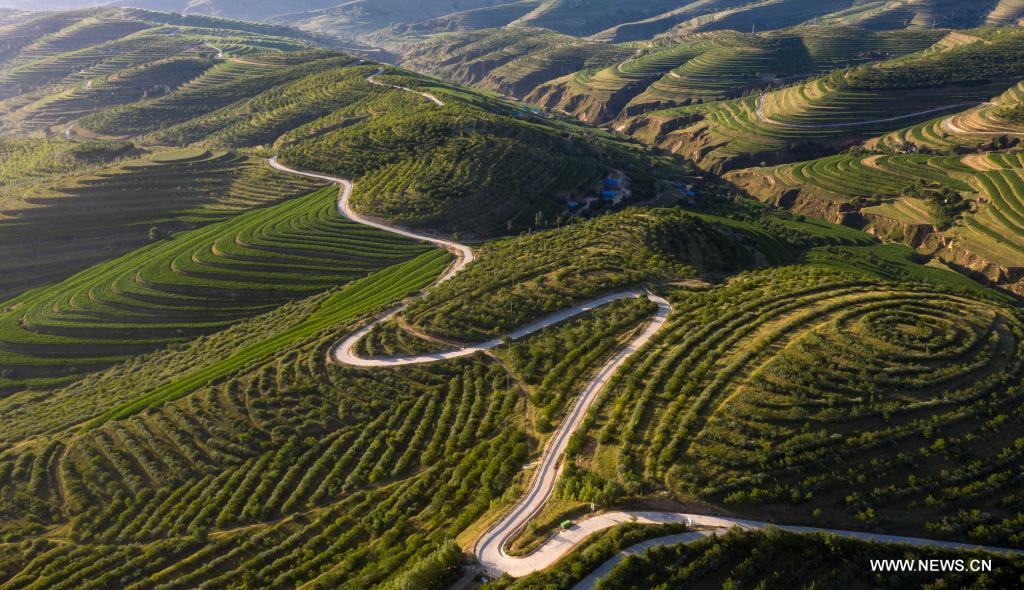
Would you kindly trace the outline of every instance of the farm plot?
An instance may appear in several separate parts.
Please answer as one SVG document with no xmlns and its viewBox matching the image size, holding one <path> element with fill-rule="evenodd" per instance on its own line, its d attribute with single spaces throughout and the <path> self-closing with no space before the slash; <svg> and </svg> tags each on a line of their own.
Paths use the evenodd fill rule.
<svg viewBox="0 0 1024 590">
<path fill-rule="evenodd" d="M 782 162 L 825 154 L 846 143 L 918 121 L 927 121 L 941 114 L 952 114 L 982 103 L 1016 85 L 1024 71 L 1024 64 L 1019 58 L 1024 36 L 1015 31 L 1007 31 L 983 43 L 973 43 L 938 52 L 925 51 L 882 62 L 840 70 L 804 83 L 752 97 L 647 113 L 624 124 L 636 137 L 691 154 L 706 168 L 730 170 L 760 159 Z"/>
<path fill-rule="evenodd" d="M 1008 146 L 1011 139 L 1024 137 L 1024 125 L 1013 113 L 1024 108 L 1024 83 L 1018 83 L 999 96 L 974 108 L 950 115 L 946 115 L 869 140 L 866 144 L 869 148 L 904 150 L 911 146 L 947 153 L 961 147 L 989 149 L 999 149 Z"/>
<path fill-rule="evenodd" d="M 144 351 L 219 330 L 243 318 L 262 313 L 286 301 L 326 289 L 425 252 L 430 248 L 344 220 L 336 209 L 337 189 L 326 188 L 302 198 L 250 212 L 147 246 L 121 258 L 92 267 L 56 285 L 33 291 L 7 302 L 6 311 L 0 319 L 0 358 L 6 371 L 3 387 L 8 390 L 22 386 L 47 386 L 73 379 L 82 373 Z"/>
<path fill-rule="evenodd" d="M 911 283 L 888 283 L 814 264 L 746 273 L 722 288 L 677 293 L 674 319 L 647 354 L 635 357 L 603 398 L 579 448 L 596 477 L 617 481 L 628 494 L 665 487 L 681 498 L 698 497 L 732 506 L 806 517 L 815 506 L 828 522 L 926 530 L 933 535 L 1020 544 L 1019 512 L 1009 499 L 1021 492 L 1021 451 L 1012 434 L 1022 417 L 1018 391 L 1024 366 L 1021 355 L 1024 326 L 1014 308 L 985 299 Z M 951 505 L 963 510 L 958 518 L 950 515 Z"/>
<path fill-rule="evenodd" d="M 309 192 L 321 183 L 277 173 L 258 160 L 224 151 L 185 150 L 165 152 L 148 158 L 127 160 L 116 166 L 41 186 L 17 189 L 3 201 L 0 224 L 0 299 L 5 299 L 30 287 L 65 278 L 93 263 L 108 259 L 176 231 L 181 231 L 224 219 L 235 213 Z M 93 144 L 99 158 L 106 144 Z M 88 144 L 76 144 L 85 157 Z M 37 155 L 25 154 L 26 158 L 44 158 L 45 151 Z"/>
<path fill-rule="evenodd" d="M 214 112 L 242 100 L 249 99 L 280 85 L 286 84 L 312 73 L 351 63 L 353 59 L 322 53 L 297 52 L 287 59 L 276 59 L 272 56 L 259 56 L 240 61 L 230 61 L 217 64 L 172 92 L 147 101 L 108 108 L 83 118 L 78 124 L 91 131 L 107 135 L 126 136 L 139 135 L 180 124 Z"/>
<path fill-rule="evenodd" d="M 66 444 L 44 445 L 23 455 L 48 460 L 61 451 L 54 476 L 37 471 L 34 486 L 8 455 L 0 461 L 8 489 L 31 494 L 50 505 L 51 513 L 37 516 L 69 521 L 72 545 L 36 543 L 32 561 L 3 555 L 5 579 L 15 586 L 43 579 L 51 587 L 146 587 L 158 583 L 168 587 L 219 586 L 243 576 L 262 587 L 363 588 L 385 581 L 421 561 L 438 558 L 454 563 L 460 552 L 448 541 L 484 512 L 511 484 L 527 454 L 527 438 L 519 425 L 523 408 L 520 391 L 508 389 L 500 366 L 478 358 L 442 366 L 364 373 L 328 367 L 318 349 L 285 348 L 255 371 L 147 414 L 107 424 Z M 102 573 L 89 565 L 103 563 Z"/>
</svg>

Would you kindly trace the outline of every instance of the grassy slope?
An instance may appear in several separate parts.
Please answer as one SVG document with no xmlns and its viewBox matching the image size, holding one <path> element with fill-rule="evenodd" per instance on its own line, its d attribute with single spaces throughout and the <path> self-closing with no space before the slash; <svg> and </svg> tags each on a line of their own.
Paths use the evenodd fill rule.
<svg viewBox="0 0 1024 590">
<path fill-rule="evenodd" d="M 982 30 L 983 41 L 921 51 L 881 63 L 840 70 L 827 76 L 765 94 L 763 98 L 753 97 L 647 113 L 624 124 L 634 135 L 666 147 L 685 139 L 682 152 L 696 156 L 706 169 L 735 169 L 762 159 L 775 162 L 808 158 L 910 122 L 934 118 L 931 108 L 953 112 L 996 95 L 1015 85 L 1022 73 L 1019 48 L 1024 39 L 1017 30 Z"/>
<path fill-rule="evenodd" d="M 390 580 L 414 586 L 445 585 L 457 571 L 457 552 L 447 543 L 522 481 L 521 468 L 561 412 L 573 387 L 600 359 L 581 352 L 607 350 L 644 311 L 623 305 L 539 336 L 506 358 L 519 378 L 510 379 L 504 366 L 485 357 L 395 371 L 363 371 L 326 365 L 326 348 L 367 316 L 428 284 L 448 260 L 447 254 L 414 246 L 378 265 L 406 260 L 327 294 L 322 291 L 356 276 L 351 265 L 375 239 L 364 234 L 350 241 L 326 191 L 176 237 L 84 273 L 80 282 L 115 266 L 136 269 L 161 299 L 101 280 L 84 290 L 65 289 L 73 281 L 22 296 L 54 295 L 32 311 L 51 331 L 119 312 L 117 330 L 178 329 L 204 313 L 206 328 L 227 330 L 123 362 L 58 391 L 22 392 L 0 402 L 5 427 L 0 455 L 0 532 L 15 544 L 0 554 L 3 580 L 59 587 L 225 586 L 230 585 L 362 588 Z M 1004 395 L 1019 377 L 1020 319 L 1004 299 L 943 270 L 919 267 L 893 247 L 868 246 L 872 239 L 853 230 L 724 203 L 703 213 L 632 211 L 482 247 L 482 261 L 409 310 L 410 318 L 448 335 L 482 336 L 594 293 L 648 281 L 676 294 L 671 330 L 640 362 L 648 363 L 606 403 L 573 454 L 576 468 L 560 492 L 568 502 L 593 489 L 642 493 L 664 488 L 682 499 L 695 495 L 741 510 L 802 518 L 819 506 L 829 521 L 1012 544 L 1019 543 L 1015 396 Z M 474 222 L 491 204 L 478 187 L 508 181 L 507 171 L 580 162 L 594 177 L 619 166 L 635 181 L 650 161 L 633 148 L 552 120 L 524 120 L 524 111 L 489 97 L 391 70 L 380 80 L 429 90 L 447 101 L 440 109 L 413 94 L 362 83 L 370 69 L 324 54 L 249 58 L 260 65 L 222 73 L 239 81 L 203 91 L 210 102 L 191 115 L 164 98 L 117 106 L 104 114 L 165 112 L 176 124 L 146 139 L 284 151 L 289 162 L 355 176 L 361 206 L 415 223 L 471 211 Z M 535 206 L 555 188 L 501 194 L 511 211 Z M 237 296 L 231 309 L 212 309 L 207 288 L 215 284 Z M 745 410 L 770 396 L 776 408 L 798 408 L 799 432 L 789 414 Z M 909 481 L 902 450 L 924 457 L 924 468 Z M 533 362 L 547 350 L 562 350 L 575 364 Z M 869 433 L 848 437 L 831 406 Z M 939 344 L 958 361 L 937 368 L 932 357 Z M 998 458 L 983 470 L 974 459 L 981 445 Z M 246 308 L 257 291 L 275 300 L 263 308 Z M 820 454 L 847 467 L 821 474 Z M 521 148 L 546 151 L 541 163 L 524 160 Z M 510 300 L 513 312 L 496 324 L 492 313 Z M 857 362 L 886 369 L 850 376 Z M 669 280 L 696 276 L 712 281 L 662 285 Z M 515 295 L 506 282 L 510 268 L 520 280 Z M 485 219 L 499 232 L 507 214 Z M 247 83 L 275 79 L 273 91 Z M 295 67 L 294 60 L 339 62 Z M 777 479 L 757 478 L 767 464 Z"/>
<path fill-rule="evenodd" d="M 5 390 L 21 385 L 48 386 L 81 376 L 82 372 L 115 362 L 127 356 L 223 328 L 240 319 L 260 313 L 291 299 L 317 292 L 421 254 L 427 247 L 344 220 L 336 209 L 337 188 L 330 187 L 275 206 L 256 210 L 144 247 L 115 260 L 92 267 L 54 285 L 31 291 L 8 301 L 1 320 Z"/>
</svg>

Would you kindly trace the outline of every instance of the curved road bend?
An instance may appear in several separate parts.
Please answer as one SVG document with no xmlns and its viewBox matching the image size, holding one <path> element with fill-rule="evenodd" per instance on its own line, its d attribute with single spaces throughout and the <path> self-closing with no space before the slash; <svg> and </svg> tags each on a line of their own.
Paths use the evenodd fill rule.
<svg viewBox="0 0 1024 590">
<path fill-rule="evenodd" d="M 607 295 L 590 300 L 552 314 L 517 329 L 502 338 L 495 338 L 485 342 L 448 351 L 418 355 L 407 355 L 380 357 L 369 359 L 358 357 L 354 351 L 354 347 L 363 336 L 370 331 L 377 322 L 369 325 L 352 334 L 341 342 L 334 350 L 333 357 L 337 363 L 363 367 L 390 367 L 432 362 L 457 358 L 496 348 L 502 344 L 505 338 L 515 340 L 564 321 L 575 316 L 621 299 L 642 297 L 644 292 L 632 290 Z"/>
<path fill-rule="evenodd" d="M 578 428 L 587 411 L 618 369 L 631 354 L 643 346 L 665 323 L 671 308 L 666 300 L 648 293 L 648 298 L 658 304 L 658 311 L 642 332 L 605 364 L 591 380 L 549 443 L 527 493 L 504 517 L 487 530 L 475 546 L 476 556 L 489 574 L 496 575 L 507 572 L 514 576 L 521 576 L 550 566 L 588 536 L 598 531 L 623 522 L 645 522 L 650 523 L 687 522 L 707 530 L 651 539 L 643 543 L 644 547 L 690 541 L 737 526 L 754 529 L 769 526 L 767 522 L 692 514 L 660 512 L 609 512 L 585 519 L 566 531 L 562 531 L 528 556 L 512 558 L 503 548 L 540 510 L 550 495 L 561 471 L 560 460 L 571 436 Z M 473 250 L 459 243 L 416 233 L 363 217 L 352 209 L 350 202 L 353 186 L 350 180 L 312 172 L 301 171 L 282 165 L 275 157 L 268 160 L 271 167 L 284 172 L 339 183 L 341 190 L 337 204 L 339 212 L 351 221 L 446 248 L 455 254 L 456 260 L 437 282 L 448 280 L 475 259 Z M 336 362 L 369 366 L 390 366 L 434 361 L 468 355 L 498 345 L 497 339 L 464 349 L 431 355 L 361 360 L 352 353 L 352 347 L 372 326 L 396 314 L 400 307 L 379 318 L 338 345 L 331 354 Z M 856 539 L 955 548 L 980 548 L 973 545 L 927 539 L 809 527 L 777 525 L 780 529 L 796 532 L 823 532 Z M 507 336 L 513 340 L 617 299 L 642 296 L 639 291 L 626 291 L 591 300 L 522 327 Z M 433 96 L 410 89 L 375 82 L 372 74 L 366 81 L 419 94 L 439 105 L 444 104 Z M 591 575 L 594 581 L 613 567 L 615 563 L 603 565 Z M 1019 550 L 980 546 L 983 550 L 1019 554 Z"/>
<path fill-rule="evenodd" d="M 442 282 L 449 279 L 475 260 L 475 255 L 472 249 L 462 244 L 452 241 L 416 233 L 377 221 L 369 219 L 359 214 L 352 208 L 350 200 L 353 189 L 353 184 L 350 180 L 317 173 L 296 170 L 280 163 L 276 155 L 268 160 L 270 166 L 280 171 L 297 175 L 329 181 L 341 185 L 341 191 L 337 204 L 338 210 L 342 215 L 353 222 L 379 229 L 416 240 L 428 242 L 447 249 L 456 256 L 456 261 L 436 282 Z"/>
<path fill-rule="evenodd" d="M 549 497 L 562 470 L 561 460 L 571 436 L 579 427 L 587 411 L 623 363 L 636 351 L 646 344 L 664 325 L 671 310 L 671 305 L 664 299 L 648 292 L 647 297 L 658 305 L 658 309 L 645 328 L 600 369 L 589 382 L 547 445 L 540 466 L 531 481 L 529 489 L 522 499 L 503 517 L 488 529 L 475 545 L 474 552 L 487 573 L 494 576 L 507 572 L 513 576 L 519 576 L 542 569 L 556 560 L 569 550 L 572 546 L 552 546 L 549 542 L 539 551 L 525 557 L 512 557 L 505 552 L 505 547 L 543 507 Z M 545 556 L 551 554 L 552 560 L 547 560 Z"/>
<path fill-rule="evenodd" d="M 734 527 L 750 530 L 757 530 L 772 526 L 778 529 L 795 533 L 823 533 L 845 538 L 883 543 L 900 543 L 918 547 L 927 546 L 948 549 L 982 550 L 1002 554 L 1020 554 L 1024 551 L 1020 550 L 903 536 L 802 526 L 774 525 L 764 521 L 681 513 L 651 511 L 647 512 L 609 512 L 581 521 L 567 531 L 562 531 L 547 543 L 564 548 L 562 555 L 592 533 L 626 522 L 637 522 L 651 524 L 683 523 L 702 528 L 698 530 L 648 539 L 624 549 L 606 561 L 574 586 L 571 590 L 590 590 L 628 555 L 640 554 L 652 547 L 694 542 L 706 537 L 723 534 Z M 561 556 L 548 556 L 552 563 Z M 536 552 L 540 553 L 546 548 L 547 544 Z M 583 531 L 577 534 L 576 529 Z"/>
<path fill-rule="evenodd" d="M 375 76 L 382 74 L 385 70 L 384 68 L 380 68 L 373 74 L 366 78 L 366 81 L 372 84 L 401 90 L 414 93 L 424 97 L 433 102 L 439 106 L 444 106 L 445 103 L 430 93 L 422 92 L 407 87 L 383 83 L 374 80 Z"/>
</svg>

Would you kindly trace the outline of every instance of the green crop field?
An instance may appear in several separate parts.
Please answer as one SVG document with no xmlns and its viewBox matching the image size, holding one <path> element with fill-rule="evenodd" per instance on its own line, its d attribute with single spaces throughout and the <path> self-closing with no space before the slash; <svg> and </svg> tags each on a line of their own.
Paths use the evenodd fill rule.
<svg viewBox="0 0 1024 590">
<path fill-rule="evenodd" d="M 630 47 L 586 42 L 574 37 L 536 28 L 505 28 L 434 35 L 403 50 L 401 66 L 449 79 L 457 83 L 468 84 L 518 97 L 526 96 L 539 84 L 582 69 L 591 68 L 620 61 L 633 53 Z"/>
<path fill-rule="evenodd" d="M 527 321 L 585 299 L 647 280 L 672 277 L 681 278 L 732 271 L 754 264 L 758 256 L 778 263 L 794 255 L 791 244 L 756 227 L 710 216 L 705 218 L 668 210 L 627 212 L 516 240 L 495 241 L 482 250 L 482 260 L 465 271 L 465 279 L 440 285 L 422 300 L 412 305 L 404 314 L 409 323 L 435 336 L 469 342 L 484 340 L 502 334 Z M 494 309 L 508 310 L 495 315 Z"/>
<path fill-rule="evenodd" d="M 1019 83 L 1005 92 L 978 107 L 938 118 L 913 126 L 901 129 L 868 141 L 866 145 L 874 149 L 893 150 L 905 150 L 911 147 L 939 152 L 957 151 L 963 148 L 990 150 L 1008 147 L 1012 140 L 1024 136 L 1024 130 L 1018 117 L 1014 117 L 1014 112 L 1024 108 L 1024 84 Z"/>
<path fill-rule="evenodd" d="M 861 214 L 881 232 L 960 265 L 966 251 L 998 269 L 1020 268 L 1024 249 L 1024 186 L 1020 154 L 992 152 L 962 156 L 907 154 L 839 155 L 765 169 L 757 168 L 730 173 L 729 177 L 766 201 L 781 203 L 802 211 L 820 210 L 824 207 Z M 976 269 L 990 280 L 1014 290 L 1012 271 L 987 269 L 983 267 Z M 945 236 L 942 242 L 929 242 L 928 233 Z M 917 226 L 928 228 L 925 235 Z"/>
<path fill-rule="evenodd" d="M 131 254 L 91 268 L 60 283 L 8 300 L 0 322 L 2 362 L 6 369 L 3 387 L 8 390 L 19 385 L 45 386 L 65 381 L 88 369 L 115 362 L 127 356 L 220 329 L 244 317 L 255 315 L 291 299 L 323 290 L 423 252 L 425 247 L 343 220 L 335 207 L 337 188 L 326 188 L 305 197 L 248 213 L 150 245 Z"/>
<path fill-rule="evenodd" d="M 14 184 L 0 211 L 0 298 L 6 298 L 29 287 L 64 278 L 90 265 L 144 245 L 158 237 L 224 219 L 238 212 L 311 191 L 322 183 L 276 173 L 259 160 L 224 151 L 185 150 L 165 152 L 153 157 L 125 160 L 115 166 L 34 185 Z M 36 146 L 13 162 L 28 166 L 43 158 L 50 159 L 51 170 L 79 170 L 96 157 L 103 160 L 128 151 L 127 144 L 75 144 L 73 151 L 54 141 Z M 46 171 L 45 166 L 32 169 Z"/>
<path fill-rule="evenodd" d="M 1018 0 L 699 0 L 380 0 L 346 3 L 203 0 L 167 13 L 109 6 L 50 12 L 0 8 L 0 588 L 259 588 L 310 589 L 571 588 L 598 570 L 597 588 L 1012 587 L 1024 571 L 1020 556 L 858 541 L 858 531 L 1017 549 L 1024 547 L 1024 390 L 1024 37 Z M 974 577 L 955 572 L 886 575 L 869 570 L 868 558 L 993 558 L 996 571 Z M 626 557 L 636 543 L 684 533 L 693 541 Z M 729 532 L 714 517 L 756 519 L 759 529 Z M 838 536 L 788 532 L 801 525 L 837 529 Z"/>
<path fill-rule="evenodd" d="M 835 589 L 889 587 L 914 588 L 942 587 L 947 584 L 965 588 L 978 587 L 978 572 L 947 574 L 924 572 L 870 572 L 870 560 L 933 559 L 962 560 L 966 563 L 973 559 L 992 559 L 990 555 L 964 551 L 923 549 L 833 538 L 826 535 L 799 535 L 777 530 L 733 532 L 720 537 L 704 538 L 691 543 L 657 547 L 625 558 L 599 583 L 602 590 L 615 590 L 659 586 L 704 588 L 708 580 L 721 580 L 721 585 L 729 587 L 798 588 Z M 583 577 L 578 572 L 592 570 L 614 555 L 613 549 L 628 542 L 639 540 L 639 531 L 631 531 L 620 538 L 609 537 L 561 563 L 554 570 L 495 585 L 512 590 L 531 590 L 552 587 L 569 587 Z M 992 564 L 992 574 L 981 583 L 999 587 L 1015 585 L 1024 565 L 1018 557 L 997 557 Z"/>
<path fill-rule="evenodd" d="M 681 151 L 698 159 L 705 168 L 720 170 L 748 166 L 760 160 L 778 161 L 812 157 L 846 143 L 911 123 L 933 119 L 937 114 L 952 114 L 982 103 L 1016 85 L 1023 72 L 1019 47 L 1024 39 L 1017 30 L 996 29 L 974 42 L 956 44 L 936 51 L 926 50 L 883 62 L 843 69 L 807 82 L 751 97 L 647 113 L 622 123 L 636 137 L 665 146 L 674 146 L 682 138 L 697 138 L 687 142 L 695 147 L 682 146 Z"/>
<path fill-rule="evenodd" d="M 879 524 L 894 530 L 916 525 L 938 536 L 964 536 L 983 542 L 1018 542 L 1021 533 L 1011 499 L 1018 492 L 1017 466 L 1020 460 L 1011 425 L 1019 411 L 1014 393 L 1020 372 L 1021 317 L 1013 307 L 936 285 L 881 282 L 862 271 L 843 271 L 815 260 L 806 265 L 746 273 L 717 289 L 674 292 L 677 311 L 663 335 L 606 394 L 586 428 L 577 464 L 587 466 L 597 478 L 616 481 L 628 495 L 666 489 L 680 499 L 699 497 L 731 506 L 788 516 L 815 511 L 833 525 Z M 838 462 L 843 469 L 822 470 L 822 464 Z M 907 478 L 907 466 L 924 465 Z M 952 504 L 959 508 L 959 518 L 948 512 Z"/>
</svg>

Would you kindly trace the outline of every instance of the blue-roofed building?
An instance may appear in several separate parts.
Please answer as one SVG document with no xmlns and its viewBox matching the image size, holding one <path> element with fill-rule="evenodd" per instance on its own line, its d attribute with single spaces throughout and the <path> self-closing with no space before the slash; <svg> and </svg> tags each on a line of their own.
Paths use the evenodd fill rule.
<svg viewBox="0 0 1024 590">
<path fill-rule="evenodd" d="M 601 194 L 602 199 L 605 201 L 613 201 L 618 194 L 618 192 L 614 190 L 604 190 Z"/>
<path fill-rule="evenodd" d="M 621 184 L 619 178 L 605 178 L 604 183 L 605 187 L 610 188 L 619 188 Z"/>
</svg>

